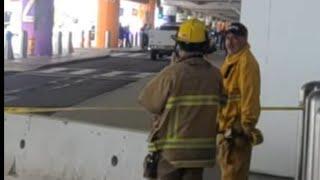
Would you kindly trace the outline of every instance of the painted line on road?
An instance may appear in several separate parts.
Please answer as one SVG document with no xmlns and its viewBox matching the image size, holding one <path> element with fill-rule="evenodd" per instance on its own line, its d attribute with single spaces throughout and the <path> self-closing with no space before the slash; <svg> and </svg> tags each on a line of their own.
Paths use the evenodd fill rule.
<svg viewBox="0 0 320 180">
<path fill-rule="evenodd" d="M 77 75 L 82 75 L 92 73 L 98 71 L 95 69 L 83 69 L 81 70 L 73 71 L 68 74 Z"/>
<path fill-rule="evenodd" d="M 104 77 L 113 77 L 119 75 L 127 73 L 124 71 L 113 71 L 111 72 L 99 75 L 101 78 L 101 76 Z"/>
<path fill-rule="evenodd" d="M 4 98 L 4 103 L 8 103 L 6 102 L 12 101 L 18 99 L 18 97 L 16 96 L 11 96 L 5 95 Z"/>
<path fill-rule="evenodd" d="M 71 86 L 71 84 L 64 84 L 62 85 L 53 87 L 53 88 L 50 89 L 54 90 L 59 89 Z"/>
<path fill-rule="evenodd" d="M 58 67 L 60 68 L 52 68 L 44 70 L 38 71 L 35 72 L 48 73 L 52 73 L 64 71 L 68 69 L 69 68 Z"/>
<path fill-rule="evenodd" d="M 145 72 L 144 73 L 140 73 L 136 75 L 130 76 L 132 78 L 144 78 L 155 74 L 157 73 L 153 73 Z"/>
<path fill-rule="evenodd" d="M 113 57 L 118 57 L 129 53 L 115 53 L 110 55 Z"/>
<path fill-rule="evenodd" d="M 28 88 L 18 88 L 20 89 L 6 90 L 3 92 L 6 94 L 12 94 L 20 92 Z"/>
<path fill-rule="evenodd" d="M 130 54 L 127 56 L 132 57 L 144 56 L 146 54 L 144 53 L 133 53 L 135 54 Z"/>
</svg>

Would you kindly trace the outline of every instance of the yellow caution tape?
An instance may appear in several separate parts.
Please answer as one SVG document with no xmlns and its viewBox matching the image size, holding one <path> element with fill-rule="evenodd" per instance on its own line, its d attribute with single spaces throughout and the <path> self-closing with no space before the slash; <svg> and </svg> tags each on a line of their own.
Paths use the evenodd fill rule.
<svg viewBox="0 0 320 180">
<path fill-rule="evenodd" d="M 4 112 L 7 113 L 16 114 L 35 113 L 42 113 L 57 112 L 76 111 L 143 111 L 143 109 L 142 108 L 134 107 L 66 107 L 56 108 L 36 107 L 4 107 Z"/>
<path fill-rule="evenodd" d="M 261 107 L 261 110 L 264 111 L 297 111 L 302 110 L 305 108 L 302 106 L 293 107 L 285 106 L 282 107 L 278 106 L 272 106 L 268 107 Z"/>
<path fill-rule="evenodd" d="M 37 113 L 61 112 L 80 111 L 144 111 L 144 109 L 143 108 L 135 107 L 62 107 L 58 108 L 38 107 L 4 107 L 4 112 L 7 113 L 16 114 Z M 271 106 L 269 107 L 261 107 L 262 112 L 263 111 L 296 111 L 303 110 L 303 106 L 294 107 L 282 106 L 284 107 L 276 106 Z"/>
</svg>

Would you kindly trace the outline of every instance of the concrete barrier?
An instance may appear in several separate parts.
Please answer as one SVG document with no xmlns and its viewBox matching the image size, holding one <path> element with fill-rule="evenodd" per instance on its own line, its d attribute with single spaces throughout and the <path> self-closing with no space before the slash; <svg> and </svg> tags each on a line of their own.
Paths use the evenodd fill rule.
<svg viewBox="0 0 320 180">
<path fill-rule="evenodd" d="M 5 154 L 4 163 L 4 171 L 5 177 L 15 176 L 24 179 L 23 177 L 30 177 L 30 179 L 50 179 L 55 180 L 62 179 L 67 180 L 76 179 L 80 180 L 91 179 L 105 179 L 120 180 L 124 179 L 137 180 L 141 180 L 143 173 L 143 160 L 147 152 L 147 132 L 136 131 L 95 124 L 77 122 L 70 120 L 53 117 L 49 117 L 32 115 L 17 115 L 4 113 L 4 150 Z M 211 168 L 205 171 L 205 180 L 214 179 L 214 172 Z"/>
</svg>

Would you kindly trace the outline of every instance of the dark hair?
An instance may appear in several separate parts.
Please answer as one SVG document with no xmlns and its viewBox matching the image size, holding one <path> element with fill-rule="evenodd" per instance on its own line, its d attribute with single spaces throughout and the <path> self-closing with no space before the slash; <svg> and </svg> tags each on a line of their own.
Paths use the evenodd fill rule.
<svg viewBox="0 0 320 180">
<path fill-rule="evenodd" d="M 248 36 L 248 31 L 247 29 L 242 23 L 238 22 L 233 22 L 233 24 L 232 22 L 226 31 L 226 34 L 231 33 L 235 35 L 245 37 L 247 38 Z"/>
</svg>

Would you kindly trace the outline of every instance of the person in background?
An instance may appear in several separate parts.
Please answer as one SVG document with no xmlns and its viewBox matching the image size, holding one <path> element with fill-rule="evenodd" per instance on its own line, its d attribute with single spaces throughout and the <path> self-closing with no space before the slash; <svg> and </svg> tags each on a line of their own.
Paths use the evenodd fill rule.
<svg viewBox="0 0 320 180">
<path fill-rule="evenodd" d="M 123 47 L 124 35 L 125 35 L 124 28 L 120 23 L 119 26 L 119 32 L 118 43 L 118 47 L 121 47 L 119 48 Z"/>
</svg>

